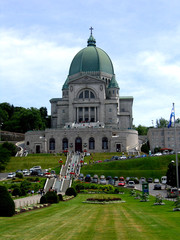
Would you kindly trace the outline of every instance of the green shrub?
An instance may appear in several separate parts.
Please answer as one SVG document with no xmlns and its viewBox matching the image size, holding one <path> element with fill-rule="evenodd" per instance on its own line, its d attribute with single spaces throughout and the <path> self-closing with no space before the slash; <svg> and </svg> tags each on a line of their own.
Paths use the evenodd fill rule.
<svg viewBox="0 0 180 240">
<path fill-rule="evenodd" d="M 14 196 L 21 196 L 22 194 L 21 190 L 19 186 L 17 186 L 13 189 L 12 194 Z"/>
<path fill-rule="evenodd" d="M 26 180 L 25 179 L 22 183 L 21 181 L 20 188 L 22 192 L 22 195 L 26 195 L 29 189 L 30 191 L 31 187 L 32 184 Z"/>
<path fill-rule="evenodd" d="M 58 194 L 59 200 L 59 201 L 63 201 L 63 197 L 62 194 Z"/>
<path fill-rule="evenodd" d="M 7 187 L 1 186 L 0 187 L 0 216 L 5 216 L 9 217 L 14 215 L 15 211 L 15 206 L 14 202 L 10 196 L 6 188 Z"/>
<path fill-rule="evenodd" d="M 57 203 L 59 202 L 59 198 L 56 192 L 52 191 L 53 192 L 49 191 L 51 192 L 47 192 L 45 195 L 47 202 L 48 203 L 52 203 L 50 204 Z"/>
<path fill-rule="evenodd" d="M 16 173 L 16 177 L 22 179 L 23 178 L 23 174 L 21 173 Z"/>
<path fill-rule="evenodd" d="M 72 196 L 72 194 L 75 198 L 77 195 L 77 191 L 72 187 L 71 187 L 67 189 L 65 195 L 70 196 Z"/>
<path fill-rule="evenodd" d="M 47 202 L 47 200 L 45 195 L 43 195 L 40 199 L 40 204 L 48 203 Z"/>
</svg>

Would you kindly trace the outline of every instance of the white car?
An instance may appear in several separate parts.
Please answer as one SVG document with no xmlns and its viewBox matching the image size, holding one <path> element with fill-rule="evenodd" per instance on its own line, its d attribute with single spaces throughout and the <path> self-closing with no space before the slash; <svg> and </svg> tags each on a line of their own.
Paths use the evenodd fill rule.
<svg viewBox="0 0 180 240">
<path fill-rule="evenodd" d="M 155 178 L 154 181 L 154 183 L 159 183 L 159 179 Z"/>
<path fill-rule="evenodd" d="M 12 172 L 8 174 L 7 178 L 12 178 L 16 176 L 17 175 L 13 172 Z"/>
<path fill-rule="evenodd" d="M 163 154 L 159 152 L 157 153 L 155 153 L 154 156 L 161 156 Z"/>
<path fill-rule="evenodd" d="M 124 156 L 121 156 L 117 159 L 122 160 L 128 159 L 127 158 L 127 157 L 123 155 Z"/>
<path fill-rule="evenodd" d="M 135 182 L 133 181 L 129 181 L 127 187 L 130 188 L 134 188 L 135 186 Z"/>
</svg>

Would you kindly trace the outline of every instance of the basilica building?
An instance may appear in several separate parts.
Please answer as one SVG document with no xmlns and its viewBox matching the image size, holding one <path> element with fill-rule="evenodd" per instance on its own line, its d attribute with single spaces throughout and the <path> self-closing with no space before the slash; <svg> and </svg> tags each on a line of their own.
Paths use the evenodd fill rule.
<svg viewBox="0 0 180 240">
<path fill-rule="evenodd" d="M 120 96 L 120 89 L 114 71 L 113 64 L 107 53 L 100 48 L 96 47 L 96 41 L 92 34 L 92 28 L 90 36 L 87 42 L 87 46 L 78 52 L 72 60 L 67 78 L 62 88 L 62 98 L 54 98 L 50 99 L 51 107 L 51 128 L 43 131 L 30 131 L 25 134 L 25 147 L 30 153 L 53 152 L 57 153 L 66 150 L 72 151 L 89 152 L 135 152 L 139 151 L 138 134 L 136 130 L 132 129 L 133 121 L 132 111 L 133 103 L 133 96 Z"/>
</svg>

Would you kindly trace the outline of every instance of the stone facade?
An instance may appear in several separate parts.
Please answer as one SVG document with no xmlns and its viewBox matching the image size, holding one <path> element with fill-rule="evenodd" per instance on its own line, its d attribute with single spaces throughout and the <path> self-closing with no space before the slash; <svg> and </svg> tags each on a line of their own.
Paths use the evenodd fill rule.
<svg viewBox="0 0 180 240">
<path fill-rule="evenodd" d="M 119 95 L 119 87 L 116 80 L 112 63 L 108 55 L 103 50 L 96 48 L 95 41 L 92 34 L 88 40 L 88 46 L 80 51 L 74 58 L 71 64 L 68 76 L 62 88 L 62 98 L 54 98 L 50 100 L 51 106 L 51 129 L 47 129 L 44 131 L 35 131 L 27 132 L 25 136 L 26 142 L 26 149 L 32 152 L 59 152 L 67 149 L 74 151 L 103 152 L 102 151 L 112 152 L 121 151 L 139 151 L 138 136 L 138 132 L 132 129 L 132 115 L 133 97 L 124 97 Z"/>
<path fill-rule="evenodd" d="M 149 141 L 151 152 L 153 153 L 155 148 L 167 148 L 171 149 L 175 151 L 175 142 L 176 144 L 177 152 L 179 152 L 180 150 L 180 126 L 178 125 L 177 125 L 176 129 L 176 133 L 175 135 L 174 127 L 168 128 L 149 128 L 147 136 Z M 175 140 L 175 138 L 176 139 L 176 143 Z M 176 135 L 176 138 L 175 137 Z"/>
</svg>

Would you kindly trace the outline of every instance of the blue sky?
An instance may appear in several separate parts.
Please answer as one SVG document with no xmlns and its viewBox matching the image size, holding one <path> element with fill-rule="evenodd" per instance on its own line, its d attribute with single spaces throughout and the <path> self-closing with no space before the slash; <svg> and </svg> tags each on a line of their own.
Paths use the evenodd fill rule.
<svg viewBox="0 0 180 240">
<path fill-rule="evenodd" d="M 0 0 L 0 102 L 7 102 L 16 106 L 29 107 L 47 107 L 50 114 L 50 99 L 62 96 L 62 86 L 66 79 L 71 62 L 76 53 L 87 45 L 87 40 L 90 34 L 89 27 L 94 27 L 93 35 L 98 46 L 108 53 L 113 63 L 117 81 L 120 87 L 120 96 L 134 96 L 133 112 L 134 124 L 139 125 L 151 126 L 153 121 L 155 126 L 156 119 L 163 117 L 168 120 L 170 115 L 173 101 L 175 105 L 176 118 L 180 117 L 180 23 L 180 0 L 103 0 L 78 0 L 74 1 L 52 0 L 33 0 L 29 1 L 19 0 Z"/>
</svg>

